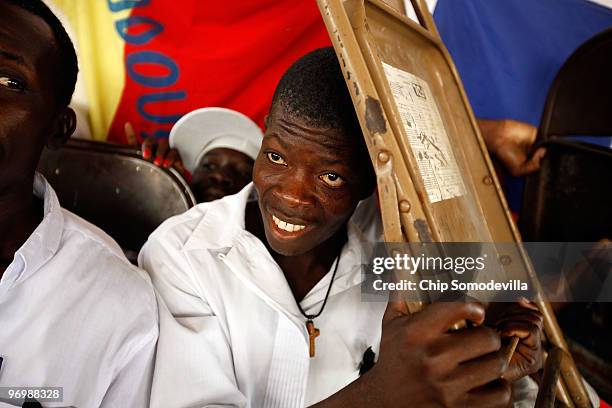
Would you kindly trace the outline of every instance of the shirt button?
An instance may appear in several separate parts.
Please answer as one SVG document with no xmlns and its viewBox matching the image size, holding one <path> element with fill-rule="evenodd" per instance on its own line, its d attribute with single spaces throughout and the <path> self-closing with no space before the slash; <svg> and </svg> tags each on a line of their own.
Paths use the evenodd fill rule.
<svg viewBox="0 0 612 408">
<path fill-rule="evenodd" d="M 219 253 L 218 252 L 217 257 L 219 260 L 224 260 L 226 256 L 224 253 Z"/>
</svg>

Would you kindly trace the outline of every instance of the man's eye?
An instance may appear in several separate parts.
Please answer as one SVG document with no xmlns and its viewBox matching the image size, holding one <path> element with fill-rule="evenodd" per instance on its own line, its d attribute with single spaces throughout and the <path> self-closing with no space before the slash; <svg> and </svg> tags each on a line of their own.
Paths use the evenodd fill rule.
<svg viewBox="0 0 612 408">
<path fill-rule="evenodd" d="M 343 186 L 345 184 L 345 180 L 340 176 L 334 173 L 327 173 L 319 177 L 322 181 L 331 187 L 335 188 Z"/>
<path fill-rule="evenodd" d="M 269 160 L 273 163 L 286 166 L 287 164 L 284 160 L 280 154 L 273 152 L 269 152 L 266 154 L 268 159 Z"/>
<path fill-rule="evenodd" d="M 0 86 L 3 86 L 15 91 L 22 91 L 25 89 L 25 85 L 20 81 L 6 76 L 0 76 Z"/>
<path fill-rule="evenodd" d="M 214 163 L 203 163 L 202 166 L 205 170 L 210 171 L 214 171 L 217 167 Z"/>
</svg>

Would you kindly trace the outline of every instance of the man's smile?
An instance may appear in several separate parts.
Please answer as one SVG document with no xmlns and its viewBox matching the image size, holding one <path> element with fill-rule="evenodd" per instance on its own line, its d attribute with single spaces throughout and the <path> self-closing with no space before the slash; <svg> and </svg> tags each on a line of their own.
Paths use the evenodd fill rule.
<svg viewBox="0 0 612 408">
<path fill-rule="evenodd" d="M 278 239 L 294 239 L 304 235 L 313 228 L 313 224 L 300 219 L 288 217 L 285 216 L 276 211 L 273 212 L 268 209 L 268 224 L 271 230 Z"/>
<path fill-rule="evenodd" d="M 292 232 L 296 232 L 304 229 L 305 227 L 304 225 L 294 224 L 292 224 L 288 222 L 282 220 L 273 215 L 272 214 L 272 218 L 276 226 L 281 229 L 285 231 Z"/>
</svg>

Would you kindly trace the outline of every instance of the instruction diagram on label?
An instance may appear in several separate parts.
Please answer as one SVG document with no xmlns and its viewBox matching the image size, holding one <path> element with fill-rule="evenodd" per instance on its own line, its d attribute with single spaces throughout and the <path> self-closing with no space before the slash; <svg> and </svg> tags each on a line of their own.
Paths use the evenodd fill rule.
<svg viewBox="0 0 612 408">
<path fill-rule="evenodd" d="M 383 66 L 409 142 L 416 159 L 429 199 L 433 203 L 465 195 L 466 190 L 461 174 L 451 147 L 449 138 L 442 121 L 439 111 L 427 82 L 412 74 L 394 67 L 383 62 Z"/>
</svg>

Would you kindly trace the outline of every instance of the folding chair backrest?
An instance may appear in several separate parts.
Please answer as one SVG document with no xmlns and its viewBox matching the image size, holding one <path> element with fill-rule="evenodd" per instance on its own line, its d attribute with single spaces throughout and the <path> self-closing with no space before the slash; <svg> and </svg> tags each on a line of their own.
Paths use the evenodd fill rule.
<svg viewBox="0 0 612 408">
<path fill-rule="evenodd" d="M 598 136 L 612 136 L 612 29 L 608 29 L 591 38 L 572 54 L 559 71 L 549 91 L 539 131 L 541 139 L 545 140 L 555 136 L 587 135 Z"/>
<path fill-rule="evenodd" d="M 593 37 L 572 54 L 561 68 L 550 89 L 538 134 L 539 143 L 546 147 L 547 152 L 539 172 L 527 178 L 520 224 L 524 239 L 530 241 L 596 241 L 612 234 L 612 150 L 606 147 L 590 145 L 569 139 L 563 136 L 612 136 L 612 28 Z"/>
<path fill-rule="evenodd" d="M 184 212 L 196 203 L 189 188 L 178 173 L 160 168 L 140 158 L 136 149 L 99 142 L 72 140 L 60 150 L 45 150 L 39 163 L 39 170 L 47 179 L 56 191 L 62 206 L 101 228 L 117 241 L 132 262 L 150 233 L 166 219 L 174 215 Z"/>
<path fill-rule="evenodd" d="M 545 318 L 548 339 L 564 351 L 567 347 L 549 304 L 544 301 L 540 286 L 520 241 L 518 231 L 511 217 L 470 105 L 454 65 L 440 38 L 424 0 L 411 0 L 420 24 L 397 12 L 402 9 L 388 0 L 317 0 L 344 75 L 376 173 L 385 238 L 386 242 L 466 242 L 517 243 L 511 247 L 500 248 L 494 256 L 508 276 L 520 276 L 531 282 L 537 294 L 536 301 Z M 578 407 L 590 407 L 585 389 L 570 357 L 563 362 L 561 399 L 569 404 L 571 398 Z M 407 307 L 412 312 L 423 306 L 420 302 L 408 298 Z"/>
</svg>

